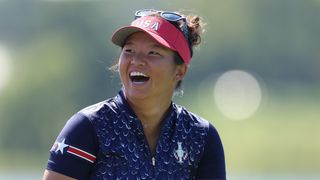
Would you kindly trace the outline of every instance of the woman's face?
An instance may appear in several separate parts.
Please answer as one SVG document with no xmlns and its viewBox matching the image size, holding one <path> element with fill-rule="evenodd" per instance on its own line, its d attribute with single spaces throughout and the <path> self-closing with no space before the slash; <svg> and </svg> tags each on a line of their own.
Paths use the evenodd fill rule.
<svg viewBox="0 0 320 180">
<path fill-rule="evenodd" d="M 186 65 L 176 65 L 174 62 L 174 52 L 160 44 L 147 34 L 143 32 L 136 32 L 127 39 L 121 52 L 119 60 L 119 71 L 121 80 L 123 84 L 126 97 L 132 100 L 134 99 L 155 98 L 171 98 L 174 92 L 177 82 L 183 79 L 187 69 Z"/>
</svg>

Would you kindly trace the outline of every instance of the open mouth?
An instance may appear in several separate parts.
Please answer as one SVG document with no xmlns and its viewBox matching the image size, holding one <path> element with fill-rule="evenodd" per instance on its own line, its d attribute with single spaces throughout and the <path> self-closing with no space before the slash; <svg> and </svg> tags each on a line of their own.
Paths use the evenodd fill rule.
<svg viewBox="0 0 320 180">
<path fill-rule="evenodd" d="M 131 72 L 129 75 L 132 82 L 139 82 L 139 83 L 148 81 L 150 78 L 150 77 L 145 74 L 141 72 L 133 71 L 135 72 Z"/>
</svg>

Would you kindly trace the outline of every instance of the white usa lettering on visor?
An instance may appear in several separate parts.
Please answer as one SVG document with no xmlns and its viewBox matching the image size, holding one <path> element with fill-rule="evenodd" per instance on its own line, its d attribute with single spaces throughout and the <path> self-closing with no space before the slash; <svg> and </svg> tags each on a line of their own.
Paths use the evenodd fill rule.
<svg viewBox="0 0 320 180">
<path fill-rule="evenodd" d="M 137 20 L 135 21 L 134 21 L 132 25 L 144 28 L 147 28 L 154 29 L 156 32 L 159 28 L 159 22 L 155 21 L 147 20 Z"/>
</svg>

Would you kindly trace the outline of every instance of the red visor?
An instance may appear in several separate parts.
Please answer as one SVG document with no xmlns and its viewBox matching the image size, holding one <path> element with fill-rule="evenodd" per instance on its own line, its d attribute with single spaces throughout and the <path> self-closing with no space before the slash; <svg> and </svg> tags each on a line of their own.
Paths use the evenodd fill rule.
<svg viewBox="0 0 320 180">
<path fill-rule="evenodd" d="M 114 32 L 112 39 L 113 43 L 119 46 L 123 46 L 127 38 L 132 34 L 139 31 L 143 31 L 147 33 L 151 36 L 158 42 L 164 46 L 172 50 L 177 52 L 185 63 L 189 64 L 191 59 L 191 55 L 188 43 L 183 34 L 183 32 L 178 29 L 173 25 L 169 22 L 160 17 L 150 16 L 145 16 L 140 18 L 139 18 L 132 22 L 130 26 L 126 26 L 121 28 Z"/>
</svg>

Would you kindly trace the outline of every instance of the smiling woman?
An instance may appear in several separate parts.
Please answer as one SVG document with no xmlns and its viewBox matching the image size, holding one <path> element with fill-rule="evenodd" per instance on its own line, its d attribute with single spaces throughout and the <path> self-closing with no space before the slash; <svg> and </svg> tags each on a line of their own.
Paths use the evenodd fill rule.
<svg viewBox="0 0 320 180">
<path fill-rule="evenodd" d="M 0 45 L 0 93 L 6 86 L 9 82 L 12 70 L 12 65 L 11 58 L 9 52 L 4 46 Z"/>
<path fill-rule="evenodd" d="M 64 180 L 73 178 L 80 179 L 220 179 L 226 179 L 224 152 L 218 132 L 208 121 L 189 111 L 185 108 L 176 104 L 172 100 L 175 92 L 179 87 L 187 72 L 192 56 L 192 48 L 200 43 L 201 25 L 200 16 L 185 16 L 174 12 L 151 10 L 140 10 L 135 13 L 134 21 L 129 25 L 119 29 L 112 35 L 112 42 L 122 48 L 117 67 L 122 84 L 122 88 L 117 96 L 101 102 L 84 109 L 77 113 L 67 122 L 50 151 L 50 158 L 44 175 L 44 179 Z"/>
</svg>

